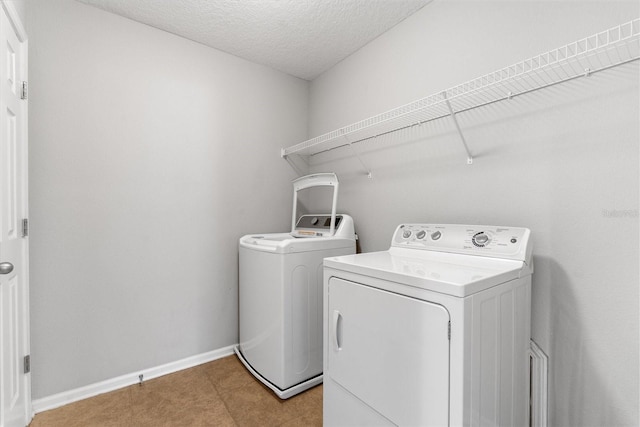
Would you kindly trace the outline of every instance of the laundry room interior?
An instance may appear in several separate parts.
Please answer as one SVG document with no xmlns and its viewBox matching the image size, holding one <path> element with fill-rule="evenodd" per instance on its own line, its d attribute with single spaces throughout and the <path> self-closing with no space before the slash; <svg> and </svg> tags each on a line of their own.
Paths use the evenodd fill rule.
<svg viewBox="0 0 640 427">
<path fill-rule="evenodd" d="M 530 338 L 547 358 L 541 426 L 637 426 L 640 422 L 640 228 L 640 71 L 639 64 L 640 4 L 636 1 L 350 0 L 329 2 L 304 0 L 305 8 L 342 15 L 363 13 L 373 25 L 383 9 L 413 3 L 410 14 L 323 69 L 284 41 L 262 51 L 259 59 L 245 59 L 243 49 L 214 48 L 188 38 L 213 22 L 225 22 L 215 4 L 237 3 L 239 15 L 276 19 L 293 40 L 310 31 L 323 49 L 343 51 L 341 32 L 290 17 L 297 1 L 181 1 L 180 6 L 199 5 L 208 14 L 171 16 L 165 29 L 143 22 L 161 18 L 163 1 L 87 0 L 7 0 L 22 20 L 28 41 L 28 265 L 31 411 L 38 416 L 69 404 L 150 378 L 233 355 L 239 340 L 239 238 L 254 233 L 292 231 L 292 182 L 306 175 L 334 173 L 339 181 L 336 213 L 352 217 L 360 254 L 388 250 L 398 224 L 477 224 L 530 229 L 532 254 Z M 521 93 L 488 94 L 483 104 L 462 110 L 444 91 L 489 76 L 534 57 L 615 28 L 632 42 L 570 64 L 580 75 Z M 360 140 L 348 127 L 382 115 L 430 96 L 441 97 L 445 114 L 428 120 L 419 117 L 388 131 L 383 127 Z M 303 200 L 305 212 L 331 215 L 329 192 Z M 260 25 L 242 37 L 259 46 L 271 40 Z M 285 150 L 328 135 L 334 139 L 316 149 Z M 558 68 L 533 75 L 532 80 L 554 79 Z M 606 56 L 625 56 L 625 63 L 605 66 Z M 516 78 L 513 88 L 529 84 Z"/>
</svg>

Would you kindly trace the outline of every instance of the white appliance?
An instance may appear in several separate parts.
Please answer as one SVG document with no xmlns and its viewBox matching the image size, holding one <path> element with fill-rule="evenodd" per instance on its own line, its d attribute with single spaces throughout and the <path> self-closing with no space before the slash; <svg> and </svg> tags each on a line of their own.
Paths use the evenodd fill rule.
<svg viewBox="0 0 640 427">
<path fill-rule="evenodd" d="M 483 226 L 415 224 L 402 224 L 395 230 L 389 250 L 385 251 L 327 258 L 324 262 L 324 358 L 323 421 L 326 426 L 360 426 L 397 425 L 422 426 L 528 426 L 529 390 L 530 305 L 532 264 L 530 231 L 524 228 Z"/>
<path fill-rule="evenodd" d="M 334 173 L 308 175 L 294 181 L 293 216 L 291 233 L 255 234 L 243 236 L 239 242 L 239 345 L 234 348 L 237 356 L 249 371 L 283 400 L 322 382 L 322 289 L 323 257 L 356 253 L 355 231 L 352 218 L 347 215 L 336 215 L 338 180 Z M 331 214 L 313 215 L 303 215 L 296 220 L 298 192 L 307 188 L 324 186 L 333 188 L 333 202 Z"/>
</svg>

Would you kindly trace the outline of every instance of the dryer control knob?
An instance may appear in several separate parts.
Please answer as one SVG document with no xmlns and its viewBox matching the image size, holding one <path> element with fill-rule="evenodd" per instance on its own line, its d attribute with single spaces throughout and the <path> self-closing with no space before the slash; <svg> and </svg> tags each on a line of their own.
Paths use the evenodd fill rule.
<svg viewBox="0 0 640 427">
<path fill-rule="evenodd" d="M 440 231 L 437 231 L 431 234 L 431 239 L 435 241 L 441 238 L 442 234 Z"/>
<path fill-rule="evenodd" d="M 480 233 L 477 233 L 473 236 L 472 241 L 475 246 L 482 247 L 486 246 L 487 243 L 488 245 L 489 240 L 489 236 L 487 235 L 483 232 L 478 232 Z"/>
<path fill-rule="evenodd" d="M 405 230 L 403 233 L 403 238 L 405 238 L 405 239 L 410 237 L 412 233 L 410 230 Z"/>
<path fill-rule="evenodd" d="M 419 239 L 423 239 L 425 237 L 426 233 L 424 230 L 419 231 L 416 235 L 416 238 Z"/>
</svg>

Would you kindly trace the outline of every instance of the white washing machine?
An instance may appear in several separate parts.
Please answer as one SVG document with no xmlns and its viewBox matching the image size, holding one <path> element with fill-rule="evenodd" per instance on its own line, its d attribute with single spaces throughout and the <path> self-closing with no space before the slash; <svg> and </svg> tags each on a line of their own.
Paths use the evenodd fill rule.
<svg viewBox="0 0 640 427">
<path fill-rule="evenodd" d="M 304 189 L 321 186 L 333 187 L 333 203 L 331 214 L 313 215 L 303 215 L 293 222 L 291 233 L 253 234 L 243 236 L 239 242 L 239 345 L 234 348 L 239 359 L 254 376 L 284 400 L 322 382 L 322 289 L 323 257 L 351 254 L 357 252 L 353 220 L 349 215 L 336 215 L 336 209 L 338 182 L 335 174 L 314 174 L 293 181 L 294 191 L 293 219 L 297 217 L 298 192 Z"/>
<path fill-rule="evenodd" d="M 402 224 L 395 230 L 389 250 L 385 251 L 327 258 L 324 262 L 324 359 L 323 420 L 325 426 L 529 426 L 529 367 L 531 275 L 533 270 L 530 231 L 524 228 L 484 226 L 418 224 Z"/>
</svg>

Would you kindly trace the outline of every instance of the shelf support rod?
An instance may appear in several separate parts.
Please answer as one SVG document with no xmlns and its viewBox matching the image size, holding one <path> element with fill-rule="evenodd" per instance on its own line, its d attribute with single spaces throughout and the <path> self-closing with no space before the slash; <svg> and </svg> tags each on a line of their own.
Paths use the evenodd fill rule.
<svg viewBox="0 0 640 427">
<path fill-rule="evenodd" d="M 467 154 L 467 164 L 473 164 L 473 158 L 471 154 L 464 136 L 462 132 L 455 113 L 453 109 L 447 96 L 446 91 L 443 91 L 442 94 L 448 108 L 451 117 L 457 130 L 465 150 Z"/>
<path fill-rule="evenodd" d="M 372 173 L 370 169 L 366 166 L 362 159 L 357 150 L 349 140 L 346 135 L 345 136 L 343 132 L 342 136 L 347 143 L 348 145 L 353 151 L 364 170 L 367 175 L 367 178 L 372 178 Z"/>
</svg>

